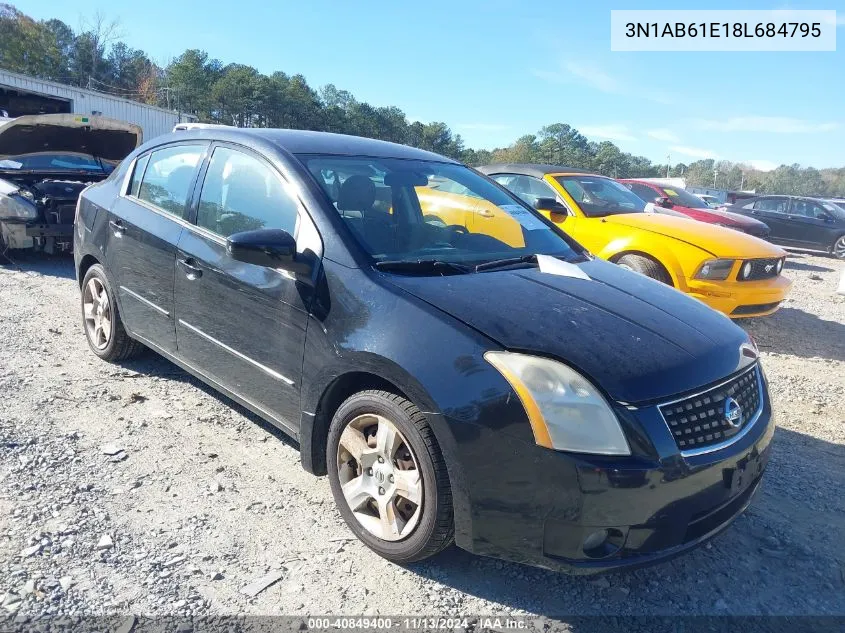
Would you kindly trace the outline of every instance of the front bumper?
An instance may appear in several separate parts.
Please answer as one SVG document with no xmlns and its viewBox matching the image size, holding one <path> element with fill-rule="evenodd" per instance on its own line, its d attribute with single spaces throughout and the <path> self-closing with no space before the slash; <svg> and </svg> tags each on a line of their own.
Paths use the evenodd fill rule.
<svg viewBox="0 0 845 633">
<path fill-rule="evenodd" d="M 764 280 L 743 282 L 735 281 L 724 281 L 720 282 L 685 279 L 686 293 L 702 301 L 712 308 L 721 312 L 732 318 L 740 318 L 762 316 L 774 313 L 788 294 L 793 282 L 780 274 L 778 277 Z"/>
<path fill-rule="evenodd" d="M 774 423 L 764 381 L 763 404 L 760 416 L 746 434 L 731 444 L 709 453 L 682 456 L 656 406 L 619 410 L 626 428 L 637 428 L 643 437 L 650 437 L 654 456 L 609 457 L 576 455 L 550 450 L 502 436 L 501 432 L 475 429 L 472 442 L 458 444 L 472 447 L 472 454 L 463 456 L 479 466 L 470 468 L 464 463 L 465 483 L 471 502 L 471 534 L 458 539 L 459 545 L 476 553 L 576 574 L 590 574 L 642 566 L 666 560 L 694 548 L 726 528 L 748 506 L 758 487 L 769 456 Z M 602 548 L 584 548 L 589 536 L 604 530 L 609 537 Z"/>
</svg>

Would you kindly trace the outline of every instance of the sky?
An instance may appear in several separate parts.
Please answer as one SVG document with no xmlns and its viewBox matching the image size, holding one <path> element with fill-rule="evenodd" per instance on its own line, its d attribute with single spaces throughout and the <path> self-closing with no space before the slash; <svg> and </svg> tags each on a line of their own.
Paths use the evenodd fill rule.
<svg viewBox="0 0 845 633">
<path fill-rule="evenodd" d="M 97 13 L 119 21 L 122 38 L 130 47 L 144 49 L 156 63 L 164 64 L 190 47 L 207 51 L 212 58 L 251 65 L 263 72 L 302 73 L 313 87 L 331 83 L 374 105 L 397 105 L 413 120 L 446 122 L 471 147 L 489 149 L 508 145 L 520 136 L 557 122 L 570 123 L 593 141 L 611 140 L 624 150 L 661 163 L 713 158 L 749 163 L 766 170 L 783 163 L 818 167 L 845 166 L 845 0 L 778 0 L 735 3 L 637 1 L 637 9 L 838 9 L 837 52 L 610 52 L 610 11 L 624 3 L 595 0 L 588 2 L 540 0 L 427 0 L 418 2 L 321 0 L 244 0 L 232 1 L 88 0 L 84 3 L 11 0 L 22 11 L 37 19 L 60 18 L 76 30 Z"/>
</svg>

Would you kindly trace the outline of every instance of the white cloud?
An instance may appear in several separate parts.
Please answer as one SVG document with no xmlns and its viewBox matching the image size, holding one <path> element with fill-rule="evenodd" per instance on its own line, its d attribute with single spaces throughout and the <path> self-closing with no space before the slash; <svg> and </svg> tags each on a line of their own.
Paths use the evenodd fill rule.
<svg viewBox="0 0 845 633">
<path fill-rule="evenodd" d="M 676 143 L 680 142 L 680 138 L 670 130 L 665 128 L 659 128 L 655 129 L 647 130 L 647 135 L 651 138 L 660 141 L 671 143 Z"/>
<path fill-rule="evenodd" d="M 616 79 L 603 71 L 592 65 L 573 62 L 568 62 L 564 65 L 567 71 L 584 82 L 602 92 L 613 93 L 620 91 L 620 84 Z"/>
<path fill-rule="evenodd" d="M 743 162 L 743 164 L 747 165 L 753 169 L 766 172 L 771 171 L 777 168 L 779 164 L 769 160 L 760 159 L 758 160 L 748 160 Z"/>
<path fill-rule="evenodd" d="M 503 131 L 509 129 L 508 125 L 496 123 L 490 123 L 476 122 L 474 123 L 460 123 L 455 126 L 458 130 L 475 131 L 492 132 Z"/>
<path fill-rule="evenodd" d="M 533 69 L 530 71 L 532 75 L 549 83 L 565 83 L 565 79 L 560 72 L 544 70 L 540 69 Z"/>
<path fill-rule="evenodd" d="M 718 154 L 709 150 L 700 148 L 685 146 L 679 146 L 675 145 L 670 147 L 670 151 L 699 159 L 718 159 Z"/>
<path fill-rule="evenodd" d="M 562 64 L 560 71 L 552 71 L 532 68 L 531 73 L 535 76 L 550 83 L 568 83 L 574 80 L 586 84 L 604 93 L 617 93 L 622 92 L 622 87 L 619 81 L 593 64 L 569 61 Z"/>
<path fill-rule="evenodd" d="M 819 123 L 806 120 L 788 117 L 756 116 L 748 116 L 744 117 L 735 117 L 722 120 L 700 119 L 693 119 L 690 124 L 698 129 L 705 130 L 727 132 L 754 132 L 776 134 L 795 134 L 818 133 L 832 131 L 840 128 L 841 124 L 837 122 L 827 122 Z"/>
</svg>

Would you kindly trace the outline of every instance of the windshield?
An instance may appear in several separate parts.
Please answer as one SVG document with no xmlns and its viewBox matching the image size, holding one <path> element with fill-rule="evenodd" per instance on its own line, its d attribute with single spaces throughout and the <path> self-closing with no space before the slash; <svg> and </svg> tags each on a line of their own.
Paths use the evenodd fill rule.
<svg viewBox="0 0 845 633">
<path fill-rule="evenodd" d="M 332 202 L 336 210 L 360 244 L 377 263 L 434 261 L 472 265 L 498 260 L 541 254 L 570 258 L 580 258 L 581 252 L 535 212 L 477 173 L 462 165 L 427 161 L 342 156 L 300 155 L 301 159 Z"/>
<path fill-rule="evenodd" d="M 662 190 L 669 199 L 676 205 L 677 205 L 689 208 L 697 208 L 704 209 L 708 208 L 708 204 L 703 200 L 697 196 L 692 194 L 681 188 L 664 188 Z"/>
<path fill-rule="evenodd" d="M 597 176 L 577 175 L 554 177 L 567 191 L 587 217 L 600 217 L 613 214 L 636 213 L 645 211 L 646 202 L 633 193 L 625 186 L 611 179 Z"/>
<path fill-rule="evenodd" d="M 114 169 L 114 164 L 100 160 L 87 154 L 56 152 L 42 152 L 15 156 L 15 155 L 0 157 L 0 169 L 28 171 L 88 171 L 102 173 L 109 173 Z"/>
</svg>

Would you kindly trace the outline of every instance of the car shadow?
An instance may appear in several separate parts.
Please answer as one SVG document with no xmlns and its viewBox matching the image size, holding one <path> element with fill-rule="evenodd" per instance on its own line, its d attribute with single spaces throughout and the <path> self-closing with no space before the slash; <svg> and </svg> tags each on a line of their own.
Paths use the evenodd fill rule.
<svg viewBox="0 0 845 633">
<path fill-rule="evenodd" d="M 788 258 L 784 265 L 784 269 L 791 270 L 813 272 L 831 272 L 835 271 L 835 268 L 815 265 L 801 262 L 791 258 Z"/>
<path fill-rule="evenodd" d="M 235 410 L 247 419 L 290 447 L 298 451 L 299 447 L 298 443 L 283 431 L 245 407 L 208 385 L 166 358 L 146 348 L 140 355 L 132 359 L 116 362 L 120 367 L 147 376 L 151 376 L 181 382 L 199 389 L 225 406 Z"/>
<path fill-rule="evenodd" d="M 845 487 L 845 447 L 779 427 L 773 441 L 771 459 L 762 484 L 749 509 L 728 528 L 707 544 L 668 562 L 636 570 L 593 577 L 574 576 L 476 556 L 454 547 L 423 563 L 410 566 L 412 572 L 492 603 L 493 610 L 524 611 L 570 622 L 569 616 L 648 615 L 652 616 L 830 614 L 845 614 L 845 602 L 841 597 L 845 558 L 841 545 L 845 536 L 845 498 L 835 492 Z M 580 627 L 576 618 L 571 630 L 588 630 L 592 627 Z M 824 468 L 807 466 L 822 463 Z"/>
<path fill-rule="evenodd" d="M 778 312 L 766 317 L 745 319 L 736 322 L 753 336 L 760 350 L 807 358 L 817 357 L 837 361 L 845 361 L 845 324 L 833 321 L 827 321 L 805 311 L 791 307 L 782 307 Z"/>
<path fill-rule="evenodd" d="M 37 273 L 41 275 L 67 279 L 75 279 L 75 274 L 73 258 L 71 254 L 63 254 L 51 255 L 28 251 L 12 251 L 5 254 L 0 253 L 0 268 L 7 270 Z"/>
</svg>

